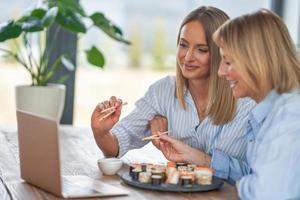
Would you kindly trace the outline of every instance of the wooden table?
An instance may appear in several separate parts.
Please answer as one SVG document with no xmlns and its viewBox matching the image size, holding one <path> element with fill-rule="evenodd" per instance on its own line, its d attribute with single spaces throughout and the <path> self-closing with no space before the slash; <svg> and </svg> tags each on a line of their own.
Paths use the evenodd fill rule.
<svg viewBox="0 0 300 200">
<path fill-rule="evenodd" d="M 91 130 L 87 128 L 76 128 L 69 126 L 62 126 L 60 132 L 60 136 L 62 168 L 62 175 L 86 175 L 95 179 L 100 179 L 107 183 L 130 191 L 130 196 L 124 196 L 105 198 L 100 199 L 124 199 L 146 200 L 146 199 L 177 200 L 190 199 L 188 200 L 199 199 L 208 199 L 212 200 L 221 199 L 237 199 L 235 188 L 226 183 L 222 187 L 220 190 L 216 191 L 197 193 L 179 193 L 161 192 L 139 189 L 124 184 L 117 175 L 113 176 L 104 176 L 98 169 L 96 160 L 102 158 L 103 154 L 98 148 L 93 138 Z M 15 126 L 0 126 L 0 200 L 13 199 L 31 200 L 40 199 L 59 199 L 58 197 L 30 185 L 25 182 L 20 178 L 19 165 L 18 145 L 17 136 L 17 131 Z M 119 174 L 125 172 L 128 168 L 125 164 Z"/>
</svg>

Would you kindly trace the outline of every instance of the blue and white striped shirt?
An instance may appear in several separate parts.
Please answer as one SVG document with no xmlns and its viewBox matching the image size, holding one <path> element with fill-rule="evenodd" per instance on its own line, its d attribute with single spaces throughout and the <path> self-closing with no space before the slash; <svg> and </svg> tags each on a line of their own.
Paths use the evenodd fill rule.
<svg viewBox="0 0 300 200">
<path fill-rule="evenodd" d="M 246 146 L 247 142 L 245 136 L 246 124 L 250 110 L 254 107 L 255 103 L 252 99 L 246 98 L 238 100 L 237 112 L 234 119 L 229 123 L 222 125 L 213 125 L 212 119 L 210 117 L 206 117 L 203 121 L 199 121 L 199 119 L 195 104 L 191 95 L 188 90 L 185 99 L 187 103 L 187 110 L 184 110 L 180 105 L 175 95 L 176 88 L 174 76 L 168 76 L 158 81 L 151 85 L 145 95 L 136 102 L 136 107 L 129 115 L 125 117 L 112 128 L 111 132 L 115 134 L 119 143 L 119 157 L 123 156 L 129 150 L 142 147 L 148 142 L 142 141 L 142 138 L 151 134 L 148 128 L 149 121 L 156 115 L 160 115 L 166 117 L 168 121 L 168 130 L 172 130 L 171 136 L 180 140 L 193 147 L 201 150 L 211 155 L 215 148 L 237 159 L 246 160 Z"/>
</svg>

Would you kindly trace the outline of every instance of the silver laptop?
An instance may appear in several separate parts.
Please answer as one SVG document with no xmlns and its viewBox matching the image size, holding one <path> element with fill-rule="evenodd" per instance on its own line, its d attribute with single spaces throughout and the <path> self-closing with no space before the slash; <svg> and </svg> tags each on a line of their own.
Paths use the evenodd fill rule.
<svg viewBox="0 0 300 200">
<path fill-rule="evenodd" d="M 55 120 L 47 118 L 30 113 L 18 110 L 17 113 L 19 147 L 21 177 L 29 183 L 54 194 L 66 198 L 100 197 L 107 196 L 129 195 L 128 191 L 119 188 L 102 182 L 101 181 L 92 179 L 87 176 L 61 176 L 60 166 L 59 147 L 58 124 Z"/>
</svg>

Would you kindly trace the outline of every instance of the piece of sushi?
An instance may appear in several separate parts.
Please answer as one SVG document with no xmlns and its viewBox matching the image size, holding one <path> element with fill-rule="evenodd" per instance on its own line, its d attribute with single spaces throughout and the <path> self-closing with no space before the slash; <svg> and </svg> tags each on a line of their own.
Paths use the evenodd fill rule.
<svg viewBox="0 0 300 200">
<path fill-rule="evenodd" d="M 179 171 L 175 168 L 173 167 L 171 167 L 166 170 L 170 170 L 168 172 L 166 183 L 169 184 L 178 184 L 180 175 Z"/>
<path fill-rule="evenodd" d="M 197 179 L 197 184 L 204 185 L 210 185 L 212 182 L 213 173 L 213 169 L 208 167 L 196 167 L 195 171 L 196 181 Z"/>
<path fill-rule="evenodd" d="M 138 178 L 139 182 L 144 183 L 150 183 L 151 179 L 151 173 L 149 172 L 140 172 L 139 175 L 139 180 Z"/>
<path fill-rule="evenodd" d="M 161 175 L 152 175 L 151 177 L 151 181 L 152 185 L 159 185 L 163 182 L 162 177 Z"/>
</svg>

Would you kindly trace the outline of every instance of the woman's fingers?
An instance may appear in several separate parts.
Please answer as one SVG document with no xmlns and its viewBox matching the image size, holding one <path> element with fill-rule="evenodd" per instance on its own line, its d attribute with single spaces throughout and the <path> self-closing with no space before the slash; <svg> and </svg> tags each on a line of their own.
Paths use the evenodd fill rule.
<svg viewBox="0 0 300 200">
<path fill-rule="evenodd" d="M 155 139 L 151 141 L 153 142 L 152 143 L 157 147 L 159 146 L 159 140 Z M 153 134 L 152 133 L 152 135 L 153 135 Z"/>
<path fill-rule="evenodd" d="M 102 121 L 109 119 L 111 119 L 113 123 L 117 121 L 118 121 L 121 111 L 122 100 L 118 99 L 114 96 L 113 96 L 108 100 L 104 101 L 98 104 L 95 110 L 96 114 L 94 115 L 98 120 L 99 122 Z"/>
<path fill-rule="evenodd" d="M 167 135 L 161 135 L 160 134 L 159 139 L 165 142 L 172 143 L 170 144 L 175 144 L 176 142 L 180 142 L 178 140 L 171 137 Z"/>
<path fill-rule="evenodd" d="M 160 132 L 168 131 L 167 130 L 167 119 L 165 117 L 157 115 L 158 116 L 156 116 L 151 120 L 149 122 L 151 133 L 153 135 L 157 135 L 158 130 Z"/>
</svg>

